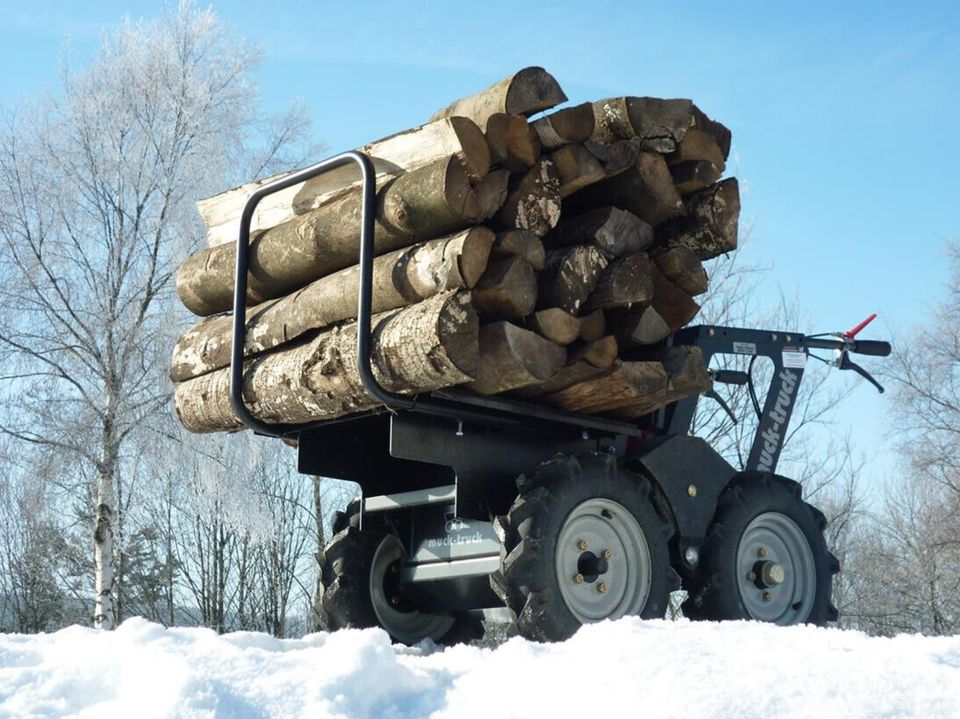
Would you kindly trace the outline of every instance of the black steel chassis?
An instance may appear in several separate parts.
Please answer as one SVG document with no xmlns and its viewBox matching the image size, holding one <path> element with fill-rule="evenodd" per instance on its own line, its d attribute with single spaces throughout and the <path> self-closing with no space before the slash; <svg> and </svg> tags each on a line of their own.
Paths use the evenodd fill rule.
<svg viewBox="0 0 960 719">
<path fill-rule="evenodd" d="M 686 548 L 699 548 L 714 512 L 718 496 L 737 472 L 704 441 L 689 434 L 699 397 L 688 398 L 637 422 L 626 422 L 562 411 L 505 397 L 481 397 L 455 388 L 412 397 L 384 390 L 371 369 L 371 305 L 374 219 L 376 195 L 374 166 L 370 158 L 359 152 L 346 152 L 265 185 L 251 195 L 242 213 L 236 257 L 231 365 L 231 402 L 239 418 L 256 433 L 296 441 L 299 472 L 357 482 L 365 499 L 363 521 L 377 521 L 399 534 L 412 557 L 428 538 L 444 537 L 456 544 L 458 533 L 469 532 L 507 511 L 516 494 L 516 479 L 558 453 L 605 452 L 616 455 L 623 464 L 646 475 L 654 483 L 658 505 L 677 527 L 673 544 L 676 561 L 695 567 Z M 243 400 L 243 350 L 246 339 L 246 295 L 250 250 L 250 225 L 258 202 L 272 193 L 353 162 L 362 174 L 357 349 L 358 370 L 366 391 L 384 407 L 379 410 L 301 425 L 264 424 L 251 414 Z M 803 368 L 784 366 L 784 351 L 806 353 L 803 334 L 702 326 L 679 331 L 667 342 L 701 347 L 708 362 L 716 354 L 750 354 L 771 358 L 774 367 L 761 422 L 746 469 L 774 472 Z M 435 592 L 422 592 L 422 601 L 463 608 L 492 605 L 484 574 L 450 583 L 434 582 Z M 447 562 L 472 555 L 444 550 L 429 556 L 430 561 Z M 493 552 L 486 534 L 477 552 Z"/>
</svg>

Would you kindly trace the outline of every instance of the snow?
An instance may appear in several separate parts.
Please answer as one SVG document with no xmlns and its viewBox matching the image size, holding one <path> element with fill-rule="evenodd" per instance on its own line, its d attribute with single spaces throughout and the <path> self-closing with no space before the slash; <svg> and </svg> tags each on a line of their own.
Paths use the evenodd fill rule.
<svg viewBox="0 0 960 719">
<path fill-rule="evenodd" d="M 587 626 L 564 644 L 540 645 L 515 638 L 495 649 L 461 646 L 442 650 L 426 643 L 415 648 L 394 647 L 381 630 L 345 631 L 282 641 L 256 632 L 219 636 L 207 629 L 168 628 L 133 618 L 111 633 L 76 627 L 45 635 L 0 635 L 0 716 L 5 717 L 378 717 L 433 717 L 482 718 L 592 716 L 778 718 L 960 717 L 960 638 L 905 637 L 873 638 L 854 632 L 806 627 L 783 628 L 753 623 L 695 623 L 627 619 Z M 114 668 L 104 674 L 101 667 L 108 659 Z"/>
</svg>

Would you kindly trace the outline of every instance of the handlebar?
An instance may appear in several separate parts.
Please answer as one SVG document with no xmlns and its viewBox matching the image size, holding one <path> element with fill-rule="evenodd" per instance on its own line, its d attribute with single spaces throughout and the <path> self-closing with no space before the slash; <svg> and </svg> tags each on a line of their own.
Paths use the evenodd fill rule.
<svg viewBox="0 0 960 719">
<path fill-rule="evenodd" d="M 859 340 L 845 341 L 838 339 L 807 337 L 805 341 L 806 347 L 810 349 L 822 349 L 845 350 L 857 354 L 884 357 L 889 356 L 891 352 L 891 346 L 889 342 L 876 340 Z"/>
</svg>

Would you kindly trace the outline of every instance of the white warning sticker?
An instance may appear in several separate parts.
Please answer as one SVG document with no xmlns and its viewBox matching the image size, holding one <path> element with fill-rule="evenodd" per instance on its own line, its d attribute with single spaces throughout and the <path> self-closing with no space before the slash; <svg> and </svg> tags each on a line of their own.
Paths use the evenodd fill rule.
<svg viewBox="0 0 960 719">
<path fill-rule="evenodd" d="M 784 347 L 782 351 L 782 361 L 783 367 L 788 368 L 802 369 L 806 366 L 807 355 L 805 350 L 800 347 Z"/>
</svg>

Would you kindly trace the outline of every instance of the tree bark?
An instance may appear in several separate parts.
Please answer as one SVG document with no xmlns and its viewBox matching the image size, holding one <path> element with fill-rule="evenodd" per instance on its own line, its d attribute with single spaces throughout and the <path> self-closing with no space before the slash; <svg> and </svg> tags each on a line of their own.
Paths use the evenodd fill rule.
<svg viewBox="0 0 960 719">
<path fill-rule="evenodd" d="M 614 337 L 605 337 L 597 341 L 568 350 L 567 364 L 548 380 L 519 389 L 513 393 L 517 397 L 528 399 L 555 392 L 588 379 L 600 376 L 610 369 L 617 361 L 617 346 Z"/>
<path fill-rule="evenodd" d="M 566 350 L 534 333 L 507 322 L 498 322 L 484 326 L 480 331 L 480 358 L 477 379 L 466 386 L 480 394 L 489 395 L 504 392 L 544 381 L 558 372 L 565 362 Z"/>
<path fill-rule="evenodd" d="M 600 275 L 594 289 L 583 306 L 585 310 L 606 309 L 630 305 L 636 303 L 646 303 L 651 301 L 654 289 L 652 271 L 652 263 L 647 254 L 641 252 L 618 258 L 610 262 Z"/>
<path fill-rule="evenodd" d="M 117 464 L 117 442 L 114 433 L 114 420 L 105 419 L 102 434 L 101 450 L 97 465 L 97 501 L 94 532 L 95 590 L 94 626 L 98 629 L 110 630 L 114 628 L 116 623 L 116 610 L 114 600 L 114 541 L 114 520 L 117 506 L 116 502 L 115 479 Z"/>
<path fill-rule="evenodd" d="M 543 243 L 539 237 L 530 231 L 517 229 L 504 231 L 498 234 L 491 253 L 491 257 L 506 257 L 514 255 L 518 255 L 522 257 L 538 272 L 544 268 L 545 260 L 545 251 Z"/>
<path fill-rule="evenodd" d="M 557 169 L 560 185 L 560 194 L 562 198 L 568 197 L 575 192 L 607 178 L 607 172 L 598 159 L 580 144 L 568 144 L 550 153 L 549 158 Z"/>
<path fill-rule="evenodd" d="M 579 337 L 580 327 L 580 320 L 561 308 L 546 308 L 531 314 L 527 319 L 527 327 L 549 340 L 559 345 L 565 346 L 573 342 Z"/>
<path fill-rule="evenodd" d="M 708 288 L 708 276 L 702 264 L 693 251 L 683 246 L 679 245 L 655 256 L 654 260 L 661 273 L 678 287 L 692 296 L 696 296 L 705 293 Z"/>
<path fill-rule="evenodd" d="M 605 336 L 595 341 L 582 344 L 568 350 L 568 364 L 584 361 L 596 367 L 604 369 L 611 367 L 617 361 L 619 348 L 614 336 Z"/>
<path fill-rule="evenodd" d="M 564 209 L 574 213 L 584 212 L 599 206 L 613 205 L 630 212 L 655 227 L 683 213 L 684 205 L 677 191 L 663 156 L 645 151 L 630 168 L 621 173 L 585 188 L 568 199 Z"/>
<path fill-rule="evenodd" d="M 670 334 L 671 328 L 654 307 L 636 305 L 629 308 L 621 308 L 612 310 L 606 314 L 608 330 L 614 334 L 621 346 L 626 347 L 654 344 L 662 340 Z"/>
<path fill-rule="evenodd" d="M 603 374 L 569 386 L 556 392 L 541 396 L 542 402 L 575 412 L 594 413 L 608 412 L 636 404 L 638 400 L 662 390 L 668 385 L 668 376 L 659 362 L 619 362 Z"/>
<path fill-rule="evenodd" d="M 456 156 L 468 177 L 474 181 L 484 178 L 490 166 L 489 149 L 480 127 L 469 119 L 462 117 L 452 117 L 399 133 L 357 148 L 373 159 L 378 183 L 382 184 L 391 178 L 417 169 L 449 156 Z M 349 190 L 361 186 L 361 180 L 356 166 L 349 164 L 266 197 L 257 206 L 251 226 L 251 234 L 286 222 L 298 215 L 318 208 Z M 281 174 L 254 182 L 198 202 L 196 206 L 205 224 L 210 247 L 237 241 L 242 210 L 250 195 L 266 183 L 291 174 Z"/>
<path fill-rule="evenodd" d="M 651 226 L 631 213 L 616 207 L 602 207 L 571 218 L 564 218 L 557 227 L 546 236 L 545 241 L 549 246 L 566 246 L 580 244 L 589 244 L 598 248 L 606 257 L 611 259 L 644 250 L 653 242 L 654 234 Z"/>
<path fill-rule="evenodd" d="M 568 248 L 548 251 L 544 269 L 538 276 L 539 287 L 538 306 L 542 308 L 559 307 L 572 314 L 577 315 L 596 285 L 600 274 L 607 264 L 607 260 L 596 247 L 578 245 Z"/>
<path fill-rule="evenodd" d="M 690 249 L 703 261 L 736 249 L 740 208 L 739 186 L 736 178 L 728 178 L 686 198 L 686 216 L 665 225 L 657 231 L 657 248 L 665 249 L 683 245 Z"/>
<path fill-rule="evenodd" d="M 592 102 L 557 110 L 534 121 L 531 125 L 537 134 L 544 150 L 554 150 L 564 145 L 582 143 L 587 141 L 594 132 L 594 118 Z"/>
<path fill-rule="evenodd" d="M 548 159 L 542 159 L 513 186 L 499 216 L 500 223 L 507 229 L 526 229 L 541 237 L 555 227 L 560 218 L 561 202 L 559 175 L 553 164 Z"/>
<path fill-rule="evenodd" d="M 634 419 L 660 409 L 670 404 L 695 394 L 700 394 L 712 389 L 712 382 L 702 352 L 699 347 L 677 346 L 662 351 L 657 355 L 669 379 L 668 384 L 664 389 L 640 399 L 634 404 L 615 410 L 613 415 L 626 419 Z"/>
<path fill-rule="evenodd" d="M 255 417 L 268 423 L 297 423 L 337 417 L 377 407 L 377 402 L 365 391 L 357 369 L 356 322 L 326 330 L 311 339 L 246 362 L 243 391 L 244 402 Z M 371 363 L 375 377 L 388 390 L 410 394 L 435 390 L 467 382 L 476 376 L 479 362 L 477 317 L 470 304 L 469 293 L 460 291 L 440 294 L 411 306 L 376 316 L 373 334 Z M 229 400 L 230 371 L 222 369 L 177 384 L 174 397 L 176 414 L 183 425 L 192 432 L 230 431 L 244 427 L 234 413 Z"/>
<path fill-rule="evenodd" d="M 706 161 L 714 165 L 721 174 L 724 170 L 726 157 L 720 147 L 715 137 L 702 130 L 694 128 L 687 131 L 683 138 L 677 145 L 676 150 L 667 157 L 668 164 L 673 165 L 693 161 Z"/>
<path fill-rule="evenodd" d="M 637 138 L 642 142 L 644 150 L 665 154 L 674 152 L 689 130 L 696 128 L 708 133 L 714 137 L 725 159 L 729 153 L 731 136 L 729 130 L 721 124 L 709 118 L 688 99 L 664 99 L 644 97 L 617 97 L 594 102 L 595 130 L 592 139 L 602 142 Z"/>
<path fill-rule="evenodd" d="M 507 319 L 520 320 L 533 311 L 537 300 L 537 283 L 536 274 L 531 266 L 521 256 L 514 256 L 491 260 L 486 271 L 478 281 L 472 294 L 474 307 L 486 319 Z"/>
<path fill-rule="evenodd" d="M 553 76 L 541 67 L 527 67 L 481 91 L 456 101 L 433 115 L 430 120 L 458 116 L 469 118 L 479 126 L 484 127 L 488 119 L 495 113 L 529 116 L 539 111 L 548 109 L 567 100 L 566 96 Z"/>
<path fill-rule="evenodd" d="M 496 113 L 488 119 L 485 128 L 485 137 L 490 148 L 491 163 L 496 166 L 501 166 L 515 172 L 526 172 L 537 162 L 541 153 L 541 145 L 538 135 L 523 116 Z"/>
<path fill-rule="evenodd" d="M 579 340 L 586 342 L 592 342 L 600 339 L 605 335 L 606 329 L 606 322 L 603 310 L 597 310 L 580 316 L 580 327 Z"/>
<path fill-rule="evenodd" d="M 453 289 L 471 289 L 477 282 L 486 268 L 494 234 L 484 227 L 475 227 L 454 235 L 429 241 L 377 257 L 373 264 L 372 311 L 378 313 L 405 306 Z M 356 318 L 359 284 L 359 266 L 355 265 L 315 281 L 298 292 L 248 309 L 245 356 L 257 354 L 294 340 L 309 331 L 322 328 L 343 320 Z M 171 379 L 177 383 L 230 364 L 233 315 L 219 315 L 203 319 L 180 337 L 174 349 L 170 373 Z"/>
<path fill-rule="evenodd" d="M 247 299 L 253 304 L 286 294 L 314 280 L 358 262 L 361 213 L 360 192 L 354 191 L 318 209 L 261 233 L 251 243 Z M 376 252 L 380 254 L 449 232 L 475 221 L 480 211 L 476 197 L 458 160 L 451 156 L 390 181 L 378 194 L 374 241 Z M 231 309 L 236 248 L 234 243 L 207 249 L 193 255 L 182 264 L 177 275 L 177 291 L 185 306 L 196 314 L 204 316 Z"/>
</svg>

